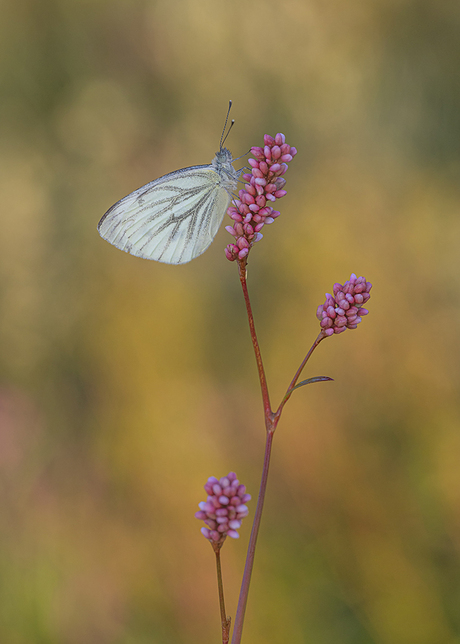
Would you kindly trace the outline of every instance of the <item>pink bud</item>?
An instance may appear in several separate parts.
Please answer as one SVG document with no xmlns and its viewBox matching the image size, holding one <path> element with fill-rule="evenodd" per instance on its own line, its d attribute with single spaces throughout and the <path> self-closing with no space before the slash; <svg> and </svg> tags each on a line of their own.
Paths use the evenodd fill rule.
<svg viewBox="0 0 460 644">
<path fill-rule="evenodd" d="M 264 155 L 264 153 L 263 148 L 259 147 L 252 147 L 251 150 L 251 154 L 253 154 L 253 156 L 259 157 L 263 157 Z"/>
</svg>

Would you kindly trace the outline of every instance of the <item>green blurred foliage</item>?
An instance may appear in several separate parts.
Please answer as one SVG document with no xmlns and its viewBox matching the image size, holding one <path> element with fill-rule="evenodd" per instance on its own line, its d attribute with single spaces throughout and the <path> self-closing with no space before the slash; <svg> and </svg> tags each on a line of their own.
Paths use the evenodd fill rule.
<svg viewBox="0 0 460 644">
<path fill-rule="evenodd" d="M 144 261 L 120 252 L 98 238 L 95 225 L 110 204 L 151 179 L 180 167 L 210 162 L 216 151 L 229 97 L 236 122 L 228 144 L 236 157 L 261 141 L 264 134 L 282 131 L 299 152 L 290 167 L 281 216 L 250 255 L 249 284 L 274 406 L 318 332 L 315 310 L 333 284 L 355 272 L 374 282 L 369 315 L 358 329 L 325 341 L 315 353 L 304 376 L 329 375 L 336 381 L 298 390 L 287 406 L 276 438 L 271 477 L 245 627 L 245 642 L 309 644 L 459 644 L 460 636 L 459 246 L 460 242 L 460 5 L 452 0 L 251 1 L 188 0 L 2 0 L 0 30 L 0 184 L 2 193 L 0 359 L 0 641 L 9 644 L 200 644 L 219 641 L 219 618 L 213 555 L 193 516 L 206 478 L 235 470 L 256 497 L 261 468 L 264 437 L 260 392 L 236 269 L 222 254 L 230 238 L 223 229 L 205 255 L 180 268 Z M 223 560 L 229 614 L 234 615 L 250 526 L 245 525 L 239 542 L 226 543 Z"/>
</svg>

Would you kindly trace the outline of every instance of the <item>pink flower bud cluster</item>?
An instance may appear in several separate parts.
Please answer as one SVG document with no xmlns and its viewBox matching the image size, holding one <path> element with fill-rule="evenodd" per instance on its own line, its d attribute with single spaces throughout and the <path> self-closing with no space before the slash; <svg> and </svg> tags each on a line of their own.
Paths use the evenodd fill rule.
<svg viewBox="0 0 460 644">
<path fill-rule="evenodd" d="M 248 254 L 251 247 L 264 236 L 260 232 L 265 224 L 270 224 L 281 214 L 269 204 L 284 196 L 287 192 L 283 189 L 286 182 L 283 176 L 288 168 L 288 164 L 297 153 L 297 149 L 285 143 L 285 136 L 279 132 L 274 138 L 268 135 L 264 136 L 264 147 L 251 147 L 251 153 L 255 157 L 248 160 L 252 168 L 251 174 L 243 174 L 243 178 L 246 182 L 245 188 L 239 191 L 239 199 L 234 199 L 227 212 L 234 224 L 225 228 L 235 239 L 235 243 L 229 244 L 225 250 L 226 257 L 231 261 L 244 259 Z"/>
<path fill-rule="evenodd" d="M 337 283 L 333 285 L 333 295 L 326 293 L 326 302 L 318 307 L 317 312 L 317 317 L 320 321 L 322 331 L 325 336 L 341 333 L 347 329 L 356 329 L 358 324 L 361 322 L 361 317 L 368 314 L 368 310 L 362 307 L 369 300 L 372 284 L 366 281 L 364 277 L 357 278 L 356 274 L 352 274 L 350 280 L 346 281 L 344 285 Z"/>
<path fill-rule="evenodd" d="M 235 473 L 231 472 L 220 480 L 211 476 L 203 487 L 208 494 L 207 501 L 199 503 L 200 511 L 196 513 L 195 517 L 205 522 L 208 528 L 202 527 L 201 532 L 209 541 L 220 542 L 227 536 L 234 538 L 240 538 L 237 530 L 241 527 L 242 520 L 249 512 L 245 503 L 251 499 L 251 495 L 246 493 L 246 487 L 239 482 Z"/>
</svg>

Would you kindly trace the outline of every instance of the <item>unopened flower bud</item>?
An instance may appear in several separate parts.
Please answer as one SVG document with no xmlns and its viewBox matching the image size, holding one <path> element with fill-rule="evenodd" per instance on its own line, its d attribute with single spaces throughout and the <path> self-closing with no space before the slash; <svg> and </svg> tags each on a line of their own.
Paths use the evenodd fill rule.
<svg viewBox="0 0 460 644">
<path fill-rule="evenodd" d="M 369 300 L 372 284 L 366 281 L 364 277 L 358 277 L 353 273 L 347 282 L 343 285 L 336 282 L 333 287 L 333 295 L 326 293 L 326 300 L 324 304 L 319 306 L 317 310 L 317 318 L 319 319 L 322 332 L 325 336 L 341 333 L 347 329 L 356 329 L 358 324 L 361 322 L 361 316 L 368 315 L 368 310 L 362 308 L 362 305 Z"/>
<path fill-rule="evenodd" d="M 237 530 L 241 527 L 242 520 L 249 512 L 246 503 L 251 499 L 251 495 L 246 493 L 246 487 L 239 482 L 235 472 L 231 472 L 219 480 L 214 477 L 210 477 L 204 487 L 208 495 L 207 501 L 198 503 L 200 510 L 194 516 L 199 519 L 204 521 L 208 527 L 201 528 L 202 534 L 210 541 L 221 543 L 228 536 L 232 538 L 240 538 Z"/>
</svg>

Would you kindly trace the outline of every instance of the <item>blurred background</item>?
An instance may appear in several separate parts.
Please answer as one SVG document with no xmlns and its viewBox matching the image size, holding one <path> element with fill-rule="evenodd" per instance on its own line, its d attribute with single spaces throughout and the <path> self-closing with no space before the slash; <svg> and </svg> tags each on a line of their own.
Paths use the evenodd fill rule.
<svg viewBox="0 0 460 644">
<path fill-rule="evenodd" d="M 2 0 L 0 28 L 0 179 L 2 206 L 0 244 L 0 642 L 7 644 L 205 644 L 221 640 L 213 553 L 194 517 L 207 478 L 235 471 L 256 499 L 262 465 L 264 436 L 261 398 L 236 265 L 226 261 L 223 249 L 232 239 L 223 228 L 208 251 L 188 265 L 173 266 L 137 259 L 110 246 L 97 235 L 96 222 L 115 201 L 154 178 L 181 167 L 210 163 L 216 151 L 230 98 L 236 123 L 227 143 L 235 158 L 279 131 L 299 150 L 286 175 L 288 195 L 278 204 L 282 214 L 250 254 L 249 286 L 274 407 L 318 332 L 315 310 L 331 287 L 356 272 L 374 283 L 368 315 L 358 329 L 322 342 L 304 376 L 329 375 L 335 381 L 298 390 L 287 406 L 278 430 L 243 639 L 254 644 L 459 644 L 460 636 L 459 248 L 460 244 L 460 5 L 450 0 L 259 1 L 180 0 Z M 222 552 L 228 612 L 234 617 L 250 528 L 248 519 L 238 541 L 228 540 Z"/>
</svg>

